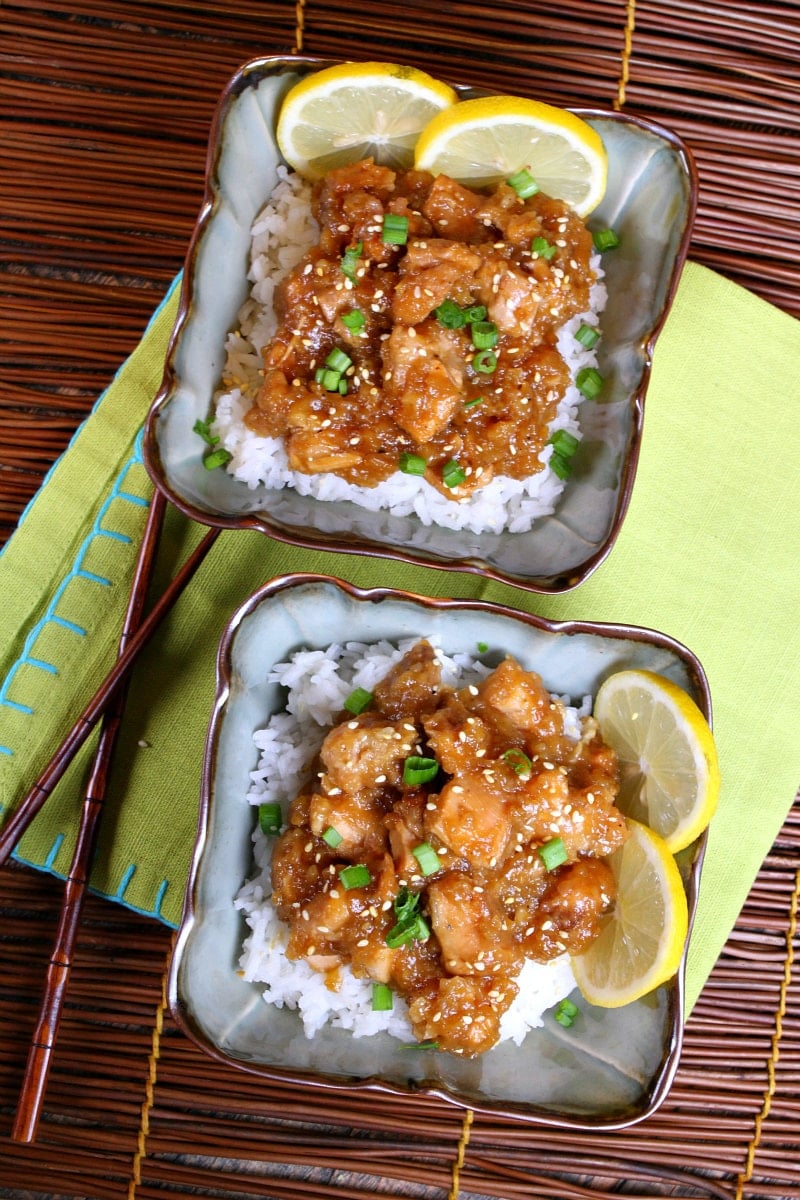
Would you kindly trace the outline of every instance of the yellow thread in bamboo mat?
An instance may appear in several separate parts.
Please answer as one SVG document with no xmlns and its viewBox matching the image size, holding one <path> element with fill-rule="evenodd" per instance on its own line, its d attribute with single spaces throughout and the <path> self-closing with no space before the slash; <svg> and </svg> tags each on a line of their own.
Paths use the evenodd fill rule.
<svg viewBox="0 0 800 1200">
<path fill-rule="evenodd" d="M 298 54 L 302 52 L 305 27 L 305 0 L 297 0 L 295 11 L 296 15 L 295 41 L 292 53 Z"/>
<path fill-rule="evenodd" d="M 764 1124 L 769 1114 L 776 1089 L 776 1067 L 780 1057 L 780 1046 L 794 959 L 794 939 L 797 929 L 798 904 L 800 900 L 800 870 L 797 871 L 791 904 L 789 924 L 786 934 L 786 953 L 773 1034 L 771 1040 L 771 1051 L 767 1066 L 768 1072 L 768 1083 L 765 1089 L 761 1110 L 756 1117 L 753 1137 L 750 1142 L 744 1171 L 737 1180 L 736 1200 L 742 1200 L 744 1186 L 752 1179 L 756 1152 L 760 1143 Z"/>
<path fill-rule="evenodd" d="M 462 1129 L 455 1161 L 452 1168 L 452 1183 L 448 1196 L 448 1200 L 457 1200 L 459 1193 L 459 1185 L 460 1173 L 464 1163 L 465 1155 L 470 1136 L 470 1131 L 474 1116 L 472 1109 L 466 1109 L 462 1125 Z"/>
<path fill-rule="evenodd" d="M 146 1152 L 150 1113 L 153 1106 L 164 1016 L 167 1009 L 167 976 L 175 939 L 174 935 L 171 939 L 161 983 L 161 994 L 155 1017 L 151 1040 L 151 1049 L 148 1061 L 148 1074 L 145 1092 L 145 1099 L 141 1107 L 140 1125 L 137 1138 L 137 1146 L 132 1166 L 132 1173 L 128 1189 L 128 1200 L 134 1200 L 137 1188 L 141 1181 L 141 1168 Z"/>
<path fill-rule="evenodd" d="M 614 109 L 618 111 L 624 106 L 626 95 L 626 88 L 629 80 L 630 62 L 632 51 L 633 35 L 635 28 L 635 0 L 628 0 L 626 8 L 626 20 L 620 77 L 618 83 L 618 93 L 613 105 Z"/>
</svg>

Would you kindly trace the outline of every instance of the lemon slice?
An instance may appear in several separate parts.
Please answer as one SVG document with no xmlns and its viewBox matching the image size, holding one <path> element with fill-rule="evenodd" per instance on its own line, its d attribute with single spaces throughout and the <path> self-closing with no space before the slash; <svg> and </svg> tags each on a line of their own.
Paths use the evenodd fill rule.
<svg viewBox="0 0 800 1200">
<path fill-rule="evenodd" d="M 380 163 L 396 169 L 408 168 L 413 164 L 414 149 L 419 133 L 434 115 L 454 103 L 458 97 L 452 88 L 415 68 L 381 62 L 341 63 L 308 76 L 288 92 L 280 111 L 276 134 L 281 153 L 292 168 L 309 179 L 320 179 L 327 171 L 370 156 Z"/>
<path fill-rule="evenodd" d="M 593 711 L 604 739 L 617 753 L 621 770 L 621 788 L 616 803 L 626 815 L 643 822 L 662 835 L 673 854 L 687 846 L 707 827 L 717 805 L 720 778 L 714 738 L 702 712 L 686 692 L 665 678 L 646 671 L 629 670 L 610 676 L 598 690 Z"/>
<path fill-rule="evenodd" d="M 597 938 L 584 953 L 572 959 L 573 974 L 583 995 L 591 1004 L 607 1008 L 620 1007 L 646 994 L 671 978 L 678 969 L 688 933 L 688 906 L 679 870 L 667 845 L 656 833 L 637 822 L 629 821 L 630 838 L 607 859 L 617 883 L 618 894 L 615 906 Z"/>
<path fill-rule="evenodd" d="M 568 203 L 583 218 L 596 207 L 604 195 L 607 176 L 607 155 L 602 140 L 593 128 L 572 113 L 537 101 L 507 96 L 493 96 L 465 101 L 443 111 L 433 118 L 423 131 L 417 144 L 415 167 L 435 173 L 448 175 L 468 186 L 481 187 L 495 184 L 526 168 L 544 193 Z"/>
</svg>

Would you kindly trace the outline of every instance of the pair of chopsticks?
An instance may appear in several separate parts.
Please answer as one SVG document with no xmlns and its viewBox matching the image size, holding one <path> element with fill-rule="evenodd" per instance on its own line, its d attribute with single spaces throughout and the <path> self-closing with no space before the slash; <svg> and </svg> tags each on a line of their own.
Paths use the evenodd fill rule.
<svg viewBox="0 0 800 1200">
<path fill-rule="evenodd" d="M 101 718 L 102 725 L 82 808 L 77 840 L 66 882 L 54 944 L 48 966 L 38 1018 L 32 1037 L 11 1136 L 16 1142 L 31 1143 L 35 1139 L 69 977 L 80 919 L 96 844 L 112 758 L 125 705 L 128 677 L 136 658 L 175 603 L 209 551 L 221 530 L 210 528 L 145 618 L 144 611 L 166 507 L 165 497 L 156 489 L 150 506 L 119 643 L 116 663 L 51 759 L 47 767 L 0 832 L 0 867 L 6 862 L 11 852 Z"/>
</svg>

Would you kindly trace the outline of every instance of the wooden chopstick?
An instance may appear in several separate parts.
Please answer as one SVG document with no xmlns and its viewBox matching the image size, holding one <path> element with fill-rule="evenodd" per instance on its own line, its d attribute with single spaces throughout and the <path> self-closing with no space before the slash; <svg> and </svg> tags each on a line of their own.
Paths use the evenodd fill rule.
<svg viewBox="0 0 800 1200">
<path fill-rule="evenodd" d="M 31 1042 L 11 1136 L 17 1142 L 30 1143 L 35 1140 L 54 1048 L 71 969 L 78 928 L 97 842 L 101 815 L 115 746 L 124 711 L 127 694 L 127 679 L 115 692 L 103 719 L 101 731 L 84 800 L 75 848 L 65 886 L 54 945 L 48 965 L 38 1018 Z M 151 501 L 119 643 L 118 657 L 122 655 L 141 623 L 156 556 L 166 505 L 164 494 L 156 490 Z"/>
<path fill-rule="evenodd" d="M 152 637 L 161 622 L 172 608 L 214 544 L 221 530 L 213 527 L 205 534 L 137 630 L 132 635 L 111 670 L 56 751 L 37 781 L 0 831 L 0 867 L 6 862 L 12 851 L 59 781 L 105 711 L 118 687 L 122 684 L 139 654 Z"/>
</svg>

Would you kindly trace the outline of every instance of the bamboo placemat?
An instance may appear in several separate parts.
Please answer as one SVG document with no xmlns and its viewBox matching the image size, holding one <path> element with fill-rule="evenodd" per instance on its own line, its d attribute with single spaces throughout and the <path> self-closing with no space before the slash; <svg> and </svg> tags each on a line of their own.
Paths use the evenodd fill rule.
<svg viewBox="0 0 800 1200">
<path fill-rule="evenodd" d="M 691 256 L 795 315 L 800 205 L 800 12 L 794 2 L 697 4 L 684 0 L 494 0 L 490 3 L 384 0 L 370 7 L 318 2 L 91 0 L 9 0 L 0 10 L 0 280 L 0 532 L 3 541 L 70 435 L 136 342 L 181 262 L 201 198 L 206 137 L 217 94 L 235 68 L 255 54 L 288 52 L 412 61 L 444 77 L 540 96 L 556 103 L 612 105 L 657 118 L 687 138 L 697 157 L 702 189 Z M 448 1195 L 514 1197 L 700 1196 L 789 1198 L 799 1191 L 800 1034 L 796 925 L 800 875 L 800 815 L 790 815 L 688 1024 L 682 1063 L 668 1102 L 649 1122 L 617 1135 L 556 1134 L 463 1114 L 434 1101 L 314 1100 L 295 1088 L 263 1084 L 211 1063 L 176 1031 L 164 1009 L 162 987 L 172 934 L 162 926 L 95 898 L 88 904 L 37 1144 L 20 1148 L 7 1138 L 58 910 L 62 886 L 17 866 L 0 872 L 0 1195 L 67 1197 L 261 1197 L 402 1195 L 431 1200 Z"/>
</svg>

